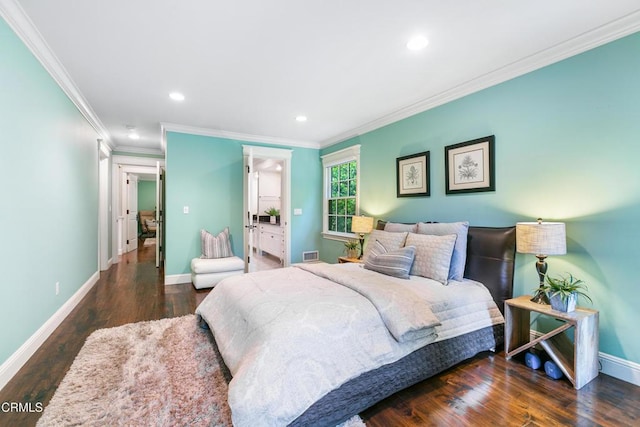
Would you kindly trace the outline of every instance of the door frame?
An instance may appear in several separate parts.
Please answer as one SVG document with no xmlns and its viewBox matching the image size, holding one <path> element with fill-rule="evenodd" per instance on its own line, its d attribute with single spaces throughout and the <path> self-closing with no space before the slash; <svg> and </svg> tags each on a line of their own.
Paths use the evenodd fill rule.
<svg viewBox="0 0 640 427">
<path fill-rule="evenodd" d="M 124 189 L 122 187 L 122 175 L 128 173 L 133 173 L 156 174 L 157 162 L 159 162 L 161 167 L 165 167 L 165 160 L 155 157 L 141 157 L 117 155 L 112 155 L 112 214 L 111 218 L 112 224 L 112 231 L 111 235 L 112 241 L 113 263 L 119 262 L 119 258 L 122 254 L 122 234 L 125 229 L 123 223 L 125 218 L 122 214 Z"/>
<path fill-rule="evenodd" d="M 165 199 L 165 170 L 164 166 L 161 166 L 159 160 L 156 163 L 156 221 L 157 225 L 156 238 L 156 267 L 158 268 L 164 263 L 165 245 L 164 221 Z"/>
<path fill-rule="evenodd" d="M 111 154 L 110 148 L 106 145 L 102 139 L 98 139 L 99 181 L 99 210 L 98 251 L 98 265 L 100 271 L 108 270 L 113 261 L 113 254 L 109 252 L 109 235 L 110 217 L 112 213 L 111 206 L 109 199 L 109 166 Z"/>
<path fill-rule="evenodd" d="M 249 247 L 248 234 L 245 229 L 247 214 L 251 208 L 248 205 L 248 187 L 250 184 L 247 172 L 245 169 L 250 153 L 254 159 L 272 159 L 282 161 L 284 165 L 282 170 L 281 191 L 281 208 L 280 217 L 281 225 L 284 221 L 285 252 L 283 263 L 283 267 L 288 267 L 291 263 L 291 228 L 290 224 L 291 204 L 291 163 L 293 150 L 250 145 L 243 145 L 243 209 L 242 213 L 243 223 L 243 248 L 245 264 L 245 269 L 248 268 L 247 260 L 248 254 L 247 248 Z"/>
</svg>

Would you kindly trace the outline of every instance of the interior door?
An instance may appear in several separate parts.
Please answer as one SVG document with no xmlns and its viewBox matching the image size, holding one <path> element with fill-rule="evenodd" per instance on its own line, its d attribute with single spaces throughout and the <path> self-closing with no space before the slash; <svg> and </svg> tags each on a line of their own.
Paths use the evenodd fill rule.
<svg viewBox="0 0 640 427">
<path fill-rule="evenodd" d="M 256 263 L 252 262 L 254 252 L 255 240 L 257 238 L 256 227 L 253 220 L 253 215 L 251 210 L 253 194 L 252 184 L 252 174 L 254 173 L 253 158 L 253 151 L 249 148 L 248 155 L 244 155 L 244 180 L 243 178 L 244 196 L 243 208 L 244 214 L 244 237 L 243 237 L 245 252 L 244 256 L 245 264 L 245 272 L 252 272 L 256 270 L 255 267 Z"/>
<path fill-rule="evenodd" d="M 164 252 L 165 254 L 164 245 L 164 205 L 165 173 L 164 168 L 160 167 L 160 162 L 156 162 L 156 220 L 157 224 L 156 235 L 156 267 L 160 267 L 164 260 Z"/>
<path fill-rule="evenodd" d="M 138 245 L 138 177 L 133 174 L 127 174 L 127 197 L 126 218 L 127 228 L 126 251 L 129 252 L 137 249 Z"/>
</svg>

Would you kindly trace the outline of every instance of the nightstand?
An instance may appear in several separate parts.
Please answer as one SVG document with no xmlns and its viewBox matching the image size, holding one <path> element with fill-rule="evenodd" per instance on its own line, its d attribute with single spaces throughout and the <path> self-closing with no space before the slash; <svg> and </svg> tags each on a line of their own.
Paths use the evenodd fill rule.
<svg viewBox="0 0 640 427">
<path fill-rule="evenodd" d="M 339 256 L 341 257 L 338 257 L 338 263 L 342 264 L 343 263 L 362 263 L 362 259 L 356 258 L 351 258 L 343 256 Z"/>
<path fill-rule="evenodd" d="M 539 304 L 530 301 L 530 297 L 525 295 L 505 301 L 505 353 L 507 359 L 538 344 L 543 348 L 571 382 L 576 389 L 580 389 L 598 375 L 599 323 L 599 315 L 598 311 L 580 307 L 569 313 L 553 310 L 550 305 Z M 530 341 L 530 315 L 532 311 L 561 321 L 563 325 Z M 574 338 L 573 343 L 564 332 L 570 328 L 574 328 Z"/>
</svg>

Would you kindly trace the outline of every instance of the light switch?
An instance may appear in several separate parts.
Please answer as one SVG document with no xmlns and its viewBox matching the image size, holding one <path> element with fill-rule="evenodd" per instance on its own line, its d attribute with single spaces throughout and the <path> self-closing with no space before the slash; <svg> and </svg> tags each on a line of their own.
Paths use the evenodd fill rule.
<svg viewBox="0 0 640 427">
<path fill-rule="evenodd" d="M 184 214 L 188 214 L 189 212 L 189 206 L 184 206 L 183 208 L 183 212 Z"/>
<path fill-rule="evenodd" d="M 302 215 L 302 209 L 300 208 L 295 208 L 294 211 L 294 215 Z"/>
</svg>

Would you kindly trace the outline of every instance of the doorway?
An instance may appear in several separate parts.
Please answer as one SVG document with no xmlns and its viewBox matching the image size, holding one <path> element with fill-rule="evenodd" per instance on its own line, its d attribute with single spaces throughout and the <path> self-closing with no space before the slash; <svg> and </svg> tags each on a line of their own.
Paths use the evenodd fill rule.
<svg viewBox="0 0 640 427">
<path fill-rule="evenodd" d="M 112 216 L 112 234 L 114 253 L 114 262 L 128 251 L 133 249 L 132 244 L 140 244 L 139 248 L 143 248 L 146 238 L 156 239 L 147 241 L 149 247 L 145 249 L 155 255 L 155 267 L 161 266 L 163 257 L 162 242 L 164 233 L 158 233 L 158 228 L 162 228 L 164 222 L 158 199 L 164 192 L 162 184 L 164 180 L 164 160 L 114 155 L 112 163 L 112 195 L 115 215 Z M 130 182 L 136 180 L 140 183 L 145 183 L 152 188 L 148 193 L 149 203 L 148 209 L 142 209 L 148 216 L 144 218 L 157 222 L 156 229 L 151 233 L 147 231 L 144 239 L 140 239 L 141 235 L 141 218 L 138 214 L 135 220 L 130 212 L 139 210 L 137 200 L 140 196 L 139 186 L 127 187 L 127 181 L 128 177 Z M 136 200 L 133 200 L 134 192 Z"/>
<path fill-rule="evenodd" d="M 244 225 L 245 271 L 251 272 L 283 267 L 290 265 L 290 223 L 289 219 L 291 182 L 291 150 L 244 145 L 243 149 L 244 159 L 244 198 L 243 209 Z"/>
</svg>

